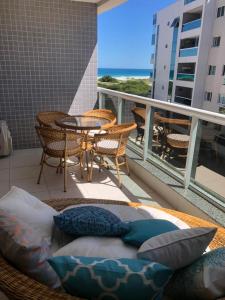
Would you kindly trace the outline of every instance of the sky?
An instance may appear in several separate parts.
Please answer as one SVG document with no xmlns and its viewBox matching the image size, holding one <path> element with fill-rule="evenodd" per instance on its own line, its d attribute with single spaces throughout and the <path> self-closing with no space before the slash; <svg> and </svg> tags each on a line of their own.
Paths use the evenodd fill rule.
<svg viewBox="0 0 225 300">
<path fill-rule="evenodd" d="M 155 12 L 174 2 L 176 0 L 128 0 L 127 2 L 113 9 L 98 16 L 98 66 L 101 68 L 125 68 L 148 69 L 152 67 L 150 64 L 150 57 L 154 49 L 151 45 L 152 27 L 152 17 Z"/>
</svg>

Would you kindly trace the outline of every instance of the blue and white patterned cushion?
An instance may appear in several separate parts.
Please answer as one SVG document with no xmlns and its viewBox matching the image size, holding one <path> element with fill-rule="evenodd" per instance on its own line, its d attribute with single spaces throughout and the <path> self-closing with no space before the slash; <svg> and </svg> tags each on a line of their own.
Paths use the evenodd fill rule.
<svg viewBox="0 0 225 300">
<path fill-rule="evenodd" d="M 129 225 L 123 222 L 115 215 L 109 211 L 105 209 L 99 207 L 89 206 L 67 209 L 61 214 L 54 217 L 55 225 L 61 230 L 68 234 L 79 237 L 80 236 L 121 236 L 129 231 Z"/>
<path fill-rule="evenodd" d="M 189 266 L 176 272 L 169 283 L 166 289 L 166 295 L 175 300 L 187 300 L 191 299 L 198 300 L 212 300 L 221 298 L 225 296 L 225 248 L 218 248 L 218 249 L 208 252 L 199 259 Z"/>
<path fill-rule="evenodd" d="M 112 259 L 84 257 L 62 256 L 49 259 L 49 262 L 60 278 L 63 286 L 66 291 L 74 296 L 83 297 L 90 300 L 94 299 L 109 300 L 146 300 L 155 299 L 161 295 L 164 287 L 172 274 L 172 271 L 167 267 L 157 263 L 143 260 L 127 259 Z"/>
</svg>

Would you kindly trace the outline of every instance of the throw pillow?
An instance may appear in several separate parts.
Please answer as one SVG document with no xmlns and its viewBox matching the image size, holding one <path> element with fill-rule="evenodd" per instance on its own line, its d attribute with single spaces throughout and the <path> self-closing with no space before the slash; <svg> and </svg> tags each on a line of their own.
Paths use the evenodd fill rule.
<svg viewBox="0 0 225 300">
<path fill-rule="evenodd" d="M 144 242 L 150 238 L 161 234 L 167 232 L 179 229 L 177 226 L 170 222 L 166 220 L 158 219 L 151 219 L 149 220 L 140 220 L 132 222 L 129 223 L 130 229 L 130 231 L 125 235 L 122 238 L 124 242 L 129 244 L 133 246 L 140 247 Z"/>
<path fill-rule="evenodd" d="M 166 295 L 175 300 L 181 300 L 179 299 L 187 300 L 191 299 L 202 300 L 212 300 L 224 297 L 225 295 L 225 248 L 219 248 L 209 252 L 201 256 L 201 258 L 196 261 L 191 265 L 176 272 L 169 283 L 166 289 Z"/>
<path fill-rule="evenodd" d="M 55 257 L 48 260 L 61 279 L 62 285 L 67 292 L 75 296 L 82 297 L 86 299 L 99 299 L 138 300 L 154 299 L 161 294 L 172 273 L 170 269 L 158 263 L 141 260 L 125 259 L 116 259 L 77 257 Z"/>
<path fill-rule="evenodd" d="M 50 287 L 56 288 L 60 286 L 60 282 L 58 276 L 49 264 L 47 260 L 50 256 L 49 244 L 47 240 L 40 237 L 38 233 L 25 223 L 17 218 L 17 216 L 12 215 L 7 212 L 3 210 L 0 210 L 0 250 L 3 256 L 16 266 L 22 272 L 32 278 Z"/>
<path fill-rule="evenodd" d="M 208 228 L 200 227 L 198 228 L 194 228 L 174 231 L 165 233 L 147 240 L 140 248 L 138 251 L 138 258 L 143 259 L 148 259 L 165 265 L 169 267 L 174 270 L 176 270 L 186 266 L 190 264 L 201 256 L 206 249 L 209 244 L 212 240 L 217 230 L 216 228 Z"/>
<path fill-rule="evenodd" d="M 10 213 L 15 214 L 18 218 L 22 220 L 26 223 L 33 229 L 34 229 L 39 233 L 41 237 L 46 237 L 50 241 L 52 234 L 53 224 L 54 224 L 53 220 L 53 216 L 59 213 L 54 209 L 22 189 L 16 187 L 12 187 L 10 191 L 2 198 L 0 200 L 0 209 L 8 211 Z"/>
<path fill-rule="evenodd" d="M 133 258 L 137 259 L 137 248 L 124 244 L 120 238 L 114 237 L 80 237 L 68 244 L 63 247 L 54 253 L 53 256 L 77 256 L 94 257 L 117 258 Z"/>
<path fill-rule="evenodd" d="M 122 222 L 117 216 L 105 209 L 97 207 L 91 206 L 84 206 L 86 207 L 81 207 L 65 210 L 63 213 L 56 216 L 54 218 L 55 223 L 58 228 L 68 234 L 79 237 L 80 236 L 121 236 L 129 231 L 129 225 Z"/>
</svg>

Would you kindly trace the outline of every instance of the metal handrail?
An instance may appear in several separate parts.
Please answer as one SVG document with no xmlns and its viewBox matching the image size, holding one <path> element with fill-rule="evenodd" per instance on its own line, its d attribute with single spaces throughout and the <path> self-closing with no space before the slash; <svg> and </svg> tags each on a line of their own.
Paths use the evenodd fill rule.
<svg viewBox="0 0 225 300">
<path fill-rule="evenodd" d="M 151 106 L 157 108 L 162 109 L 181 114 L 191 117 L 195 117 L 202 120 L 214 123 L 225 126 L 225 115 L 196 108 L 190 107 L 184 105 L 172 103 L 145 97 L 135 95 L 117 91 L 104 88 L 100 87 L 98 87 L 98 92 L 112 96 L 121 98 L 124 100 L 126 100 L 142 104 Z"/>
</svg>

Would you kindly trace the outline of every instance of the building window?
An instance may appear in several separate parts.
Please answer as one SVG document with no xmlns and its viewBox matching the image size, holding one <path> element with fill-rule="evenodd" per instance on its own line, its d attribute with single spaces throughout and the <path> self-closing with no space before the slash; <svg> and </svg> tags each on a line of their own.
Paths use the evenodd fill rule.
<svg viewBox="0 0 225 300">
<path fill-rule="evenodd" d="M 219 94 L 218 98 L 218 102 L 219 104 L 223 104 L 224 106 L 225 102 L 225 94 Z"/>
<path fill-rule="evenodd" d="M 155 45 L 155 39 L 156 37 L 154 33 L 152 36 L 152 45 Z"/>
<path fill-rule="evenodd" d="M 216 66 L 214 66 L 210 65 L 209 68 L 208 76 L 209 75 L 215 75 L 216 73 Z"/>
<path fill-rule="evenodd" d="M 225 10 L 225 6 L 221 6 L 223 7 L 219 7 L 217 13 L 217 18 L 222 17 L 224 16 Z"/>
<path fill-rule="evenodd" d="M 168 44 L 167 45 L 166 43 L 165 48 L 168 48 Z"/>
<path fill-rule="evenodd" d="M 212 98 L 212 92 L 205 92 L 205 101 L 211 102 Z"/>
<path fill-rule="evenodd" d="M 223 76 L 225 76 L 225 65 L 223 65 L 222 77 Z"/>
<path fill-rule="evenodd" d="M 153 16 L 153 25 L 156 25 L 157 21 L 157 15 L 155 13 Z"/>
<path fill-rule="evenodd" d="M 220 45 L 221 37 L 215 37 L 214 36 L 213 41 L 212 47 L 219 47 Z"/>
</svg>

